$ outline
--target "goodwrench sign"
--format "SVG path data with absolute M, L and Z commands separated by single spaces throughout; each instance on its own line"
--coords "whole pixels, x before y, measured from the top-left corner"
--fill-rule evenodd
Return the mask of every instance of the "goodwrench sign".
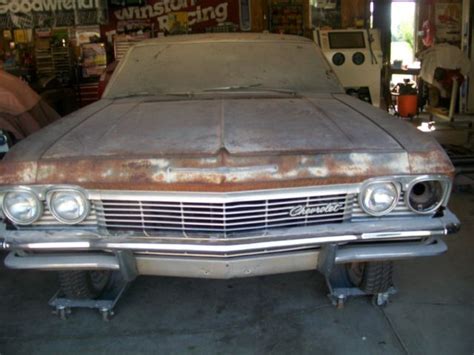
M 71 26 L 76 25 L 92 25 L 105 23 L 107 19 L 107 0 L 0 0 L 0 28 L 22 28 L 45 27 Z

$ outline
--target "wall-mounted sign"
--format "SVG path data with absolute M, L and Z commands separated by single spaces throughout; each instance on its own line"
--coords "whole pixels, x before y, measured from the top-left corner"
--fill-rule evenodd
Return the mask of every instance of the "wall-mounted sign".
M 141 6 L 115 7 L 109 9 L 109 21 L 110 27 L 114 27 L 119 30 L 127 28 L 127 26 L 141 23 L 153 24 L 156 30 L 161 31 L 168 31 L 172 29 L 176 17 L 172 14 L 188 17 L 185 22 L 191 32 L 203 32 L 206 28 L 215 26 L 226 23 L 232 23 L 238 26 L 240 24 L 239 11 L 239 0 L 148 0 L 147 5 Z
M 51 27 L 98 24 L 105 23 L 107 19 L 107 0 L 0 0 L 0 28 L 21 28 L 44 27 Z
M 435 10 L 436 16 L 435 20 L 436 32 L 436 36 L 439 41 L 446 41 L 457 42 L 461 40 L 462 3 L 436 3 Z

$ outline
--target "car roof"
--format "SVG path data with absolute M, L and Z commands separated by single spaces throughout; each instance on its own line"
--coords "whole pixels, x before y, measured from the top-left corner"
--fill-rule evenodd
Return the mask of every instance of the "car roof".
M 218 41 L 227 42 L 239 41 L 246 42 L 267 41 L 274 42 L 280 42 L 284 41 L 288 42 L 311 43 L 313 42 L 307 38 L 299 36 L 268 33 L 243 33 L 214 33 L 198 34 L 176 35 L 155 38 L 146 40 L 139 43 L 135 46 L 151 45 L 165 43 L 191 43 L 220 42 Z

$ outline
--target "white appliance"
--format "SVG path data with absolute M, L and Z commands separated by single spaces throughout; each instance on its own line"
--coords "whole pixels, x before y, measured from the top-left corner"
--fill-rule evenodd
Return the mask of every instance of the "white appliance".
M 345 29 L 343 30 L 316 30 L 314 34 L 315 39 L 321 48 L 326 58 L 339 78 L 347 93 L 353 95 L 378 107 L 380 106 L 381 77 L 381 72 L 383 61 L 383 56 L 381 48 L 379 32 L 377 30 L 353 29 Z

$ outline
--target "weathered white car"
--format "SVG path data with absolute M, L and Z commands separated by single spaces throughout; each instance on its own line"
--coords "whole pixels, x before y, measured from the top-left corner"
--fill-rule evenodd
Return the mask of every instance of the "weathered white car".
M 369 294 L 380 294 L 391 288 L 392 260 L 442 254 L 447 248 L 441 237 L 458 229 L 459 222 L 447 207 L 454 169 L 445 153 L 431 137 L 369 105 L 346 95 L 315 43 L 303 38 L 268 34 L 214 34 L 170 37 L 146 41 L 133 47 L 117 68 L 101 100 L 45 128 L 15 146 L 0 165 L 1 200 L 5 230 L 1 235 L 1 246 L 10 251 L 5 262 L 8 267 L 18 269 L 58 270 L 63 291 L 70 298 L 94 298 L 104 290 L 114 270 L 130 280 L 139 274 L 209 278 L 235 278 L 318 269 L 330 279 L 335 274 L 343 275 L 349 284 Z

